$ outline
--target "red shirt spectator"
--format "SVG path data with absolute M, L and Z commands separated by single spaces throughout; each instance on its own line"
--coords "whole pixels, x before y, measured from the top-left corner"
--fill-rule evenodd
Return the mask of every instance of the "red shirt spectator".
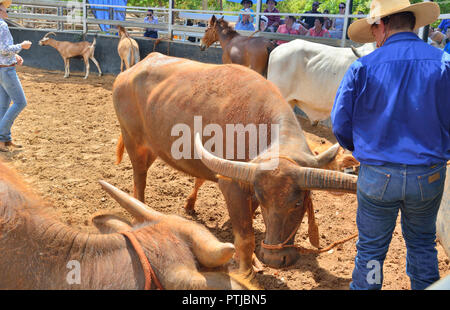
M 280 33 L 285 34 L 304 35 L 307 33 L 307 29 L 300 25 L 298 26 L 300 26 L 298 30 L 294 28 L 295 17 L 291 16 L 289 16 L 286 20 L 285 24 L 279 26 L 277 32 Z M 281 40 L 277 41 L 277 45 L 283 44 L 289 42 L 287 41 L 282 41 Z
M 309 28 L 308 34 L 309 36 L 318 37 L 326 37 L 330 38 L 331 36 L 328 30 L 324 27 L 323 28 L 324 20 L 322 17 L 319 17 L 315 19 L 314 27 L 310 29 Z

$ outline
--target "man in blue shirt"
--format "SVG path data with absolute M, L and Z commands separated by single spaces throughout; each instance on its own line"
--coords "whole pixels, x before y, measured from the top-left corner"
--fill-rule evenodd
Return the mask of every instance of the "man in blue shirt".
M 359 232 L 354 269 L 350 289 L 381 289 L 383 277 L 383 264 L 392 236 L 399 210 L 401 210 L 401 226 L 407 249 L 406 271 L 411 281 L 411 289 L 423 289 L 439 279 L 439 273 L 436 247 L 436 219 L 442 197 L 446 171 L 446 163 L 450 158 L 450 103 L 448 96 L 450 85 L 450 55 L 421 41 L 413 31 L 435 21 L 439 15 L 439 6 L 431 1 L 412 5 L 406 0 L 373 0 L 368 18 L 356 21 L 349 27 L 349 37 L 354 41 L 364 43 L 376 41 L 378 49 L 352 64 L 342 81 L 337 93 L 331 116 L 334 134 L 342 146 L 351 151 L 361 163 L 357 193 L 358 207 L 356 220 Z
M 154 15 L 154 11 L 151 9 L 149 9 L 147 13 L 147 17 L 145 17 L 144 22 L 151 24 L 158 24 L 158 18 Z M 144 34 L 144 37 L 156 38 L 157 40 L 158 36 L 158 31 L 152 28 L 147 28 Z

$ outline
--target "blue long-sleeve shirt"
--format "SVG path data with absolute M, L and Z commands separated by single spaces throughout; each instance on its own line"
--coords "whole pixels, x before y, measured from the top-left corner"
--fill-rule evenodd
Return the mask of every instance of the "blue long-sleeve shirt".
M 20 44 L 14 44 L 12 36 L 9 30 L 8 26 L 4 20 L 0 18 L 0 65 L 10 65 L 16 63 L 16 59 L 15 55 L 20 52 L 22 48 Z
M 331 115 L 334 135 L 343 147 L 353 152 L 353 156 L 363 164 L 380 165 L 387 163 L 415 165 L 430 165 L 445 162 L 450 159 L 450 55 L 421 41 L 416 34 L 409 32 L 396 33 L 388 38 L 382 47 L 353 63 L 345 75 L 338 90 Z

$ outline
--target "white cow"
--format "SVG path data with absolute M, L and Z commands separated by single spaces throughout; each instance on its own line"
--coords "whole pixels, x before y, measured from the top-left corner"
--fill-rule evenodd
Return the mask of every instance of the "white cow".
M 295 105 L 305 112 L 313 124 L 330 116 L 337 90 L 349 66 L 358 58 L 354 55 L 357 54 L 361 57 L 367 55 L 375 49 L 375 45 L 370 43 L 354 49 L 350 48 L 339 48 L 311 42 L 303 40 L 297 39 L 288 43 L 280 45 L 271 52 L 269 60 L 268 71 L 268 80 L 272 82 L 278 86 L 286 100 L 290 103 L 293 109 Z

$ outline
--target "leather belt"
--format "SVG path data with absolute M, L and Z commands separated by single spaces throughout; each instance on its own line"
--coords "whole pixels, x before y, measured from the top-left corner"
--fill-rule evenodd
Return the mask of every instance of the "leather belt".
M 12 67 L 16 66 L 16 63 L 9 65 L 0 65 L 0 68 L 5 68 Z

